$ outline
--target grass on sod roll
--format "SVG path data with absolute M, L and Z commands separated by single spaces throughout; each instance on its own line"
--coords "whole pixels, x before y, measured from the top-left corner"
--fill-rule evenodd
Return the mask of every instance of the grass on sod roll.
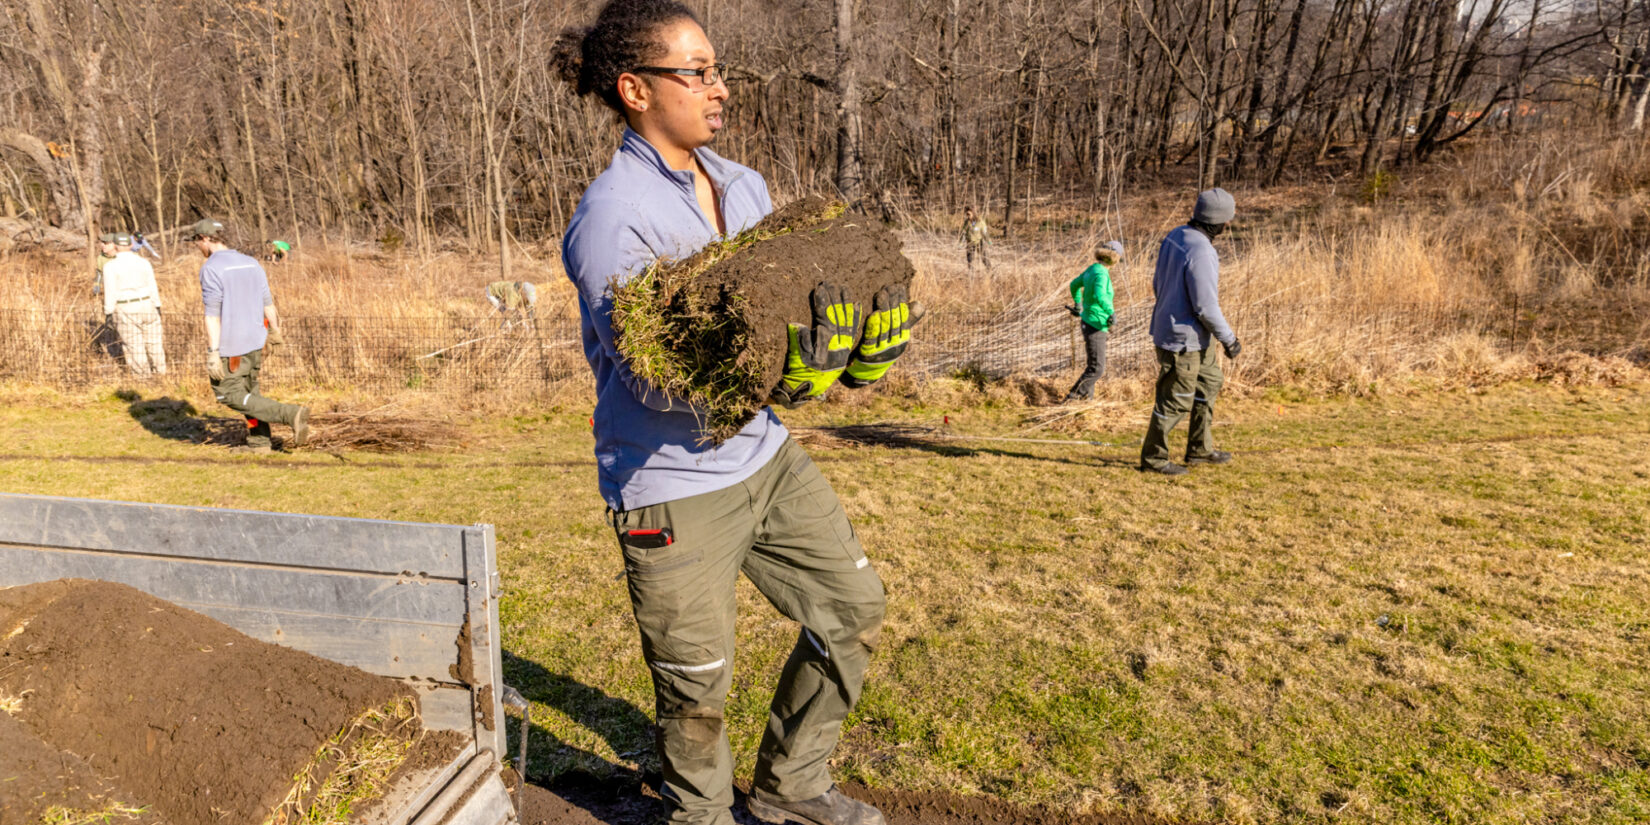
M 766 403 L 772 387 L 762 386 L 763 364 L 747 355 L 751 334 L 746 316 L 727 305 L 713 304 L 710 291 L 694 289 L 710 269 L 755 244 L 837 218 L 847 209 L 843 203 L 827 203 L 822 211 L 786 226 L 773 227 L 767 222 L 712 244 L 681 262 L 659 260 L 614 290 L 612 317 L 617 347 L 634 374 L 670 396 L 690 402 L 702 415 L 702 441 L 720 442 L 738 432 Z

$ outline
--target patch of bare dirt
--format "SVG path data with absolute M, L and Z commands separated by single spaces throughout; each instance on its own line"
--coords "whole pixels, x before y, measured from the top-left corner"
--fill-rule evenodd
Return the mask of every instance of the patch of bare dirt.
M 890 825 L 1170 825 L 1164 820 L 1141 816 L 1097 814 L 1076 814 L 1040 807 L 1022 808 L 992 797 L 959 795 L 940 792 L 913 792 L 842 785 L 841 790 L 850 796 L 878 807 Z M 624 825 L 662 821 L 666 811 L 665 804 L 651 788 L 644 788 L 633 778 L 603 780 L 582 776 L 556 783 L 552 788 L 529 784 L 525 789 L 521 811 L 521 825 Z M 744 810 L 744 788 L 736 790 L 735 821 L 742 825 L 762 825 Z

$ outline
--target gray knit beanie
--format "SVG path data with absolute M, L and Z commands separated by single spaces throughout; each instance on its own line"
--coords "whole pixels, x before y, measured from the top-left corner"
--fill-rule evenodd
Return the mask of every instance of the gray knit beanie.
M 1211 225 L 1222 225 L 1232 220 L 1235 215 L 1235 202 L 1233 196 L 1221 187 L 1200 192 L 1197 198 L 1192 220 Z

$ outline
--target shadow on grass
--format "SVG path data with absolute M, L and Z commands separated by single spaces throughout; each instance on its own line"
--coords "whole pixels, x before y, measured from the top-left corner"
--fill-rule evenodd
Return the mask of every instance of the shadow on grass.
M 656 795 L 643 792 L 646 787 L 657 786 L 660 776 L 656 771 L 635 769 L 565 743 L 540 724 L 534 723 L 530 729 L 527 780 L 554 793 L 569 805 L 582 809 L 599 822 L 616 825 L 663 820 L 665 805 Z M 536 663 L 505 651 L 503 661 L 506 681 L 532 703 L 553 708 L 604 739 L 613 752 L 627 758 L 651 758 L 655 728 L 650 717 L 639 708 L 567 676 L 553 673 Z M 545 757 L 571 751 L 604 766 L 596 769 L 577 768 L 553 774 L 545 767 Z M 510 725 L 510 755 L 516 754 L 520 744 L 516 725 Z
M 1069 455 L 1040 455 L 1019 450 L 996 447 L 970 446 L 970 439 L 952 437 L 929 428 L 895 424 L 860 424 L 829 427 L 799 428 L 792 433 L 804 446 L 829 448 L 853 446 L 886 447 L 900 449 L 914 449 L 945 457 L 961 458 L 988 456 L 1023 459 L 1079 466 L 1116 467 L 1134 469 L 1139 462 L 1135 459 L 1086 453 L 1096 450 L 1096 446 L 1080 440 L 1072 440 L 1069 447 L 1062 444 L 1048 445 L 1066 451 Z M 991 442 L 993 437 L 981 436 L 978 442 Z
M 145 400 L 137 391 L 123 390 L 116 393 L 116 397 L 128 403 L 128 414 L 150 433 L 165 439 L 189 443 L 231 446 L 245 443 L 246 436 L 244 419 L 204 416 L 188 401 L 166 397 Z

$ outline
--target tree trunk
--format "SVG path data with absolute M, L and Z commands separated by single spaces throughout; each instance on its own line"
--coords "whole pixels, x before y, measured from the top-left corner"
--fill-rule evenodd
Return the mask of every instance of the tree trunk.
M 860 104 L 857 77 L 857 68 L 852 39 L 854 35 L 854 0 L 835 0 L 834 28 L 835 34 L 836 89 L 838 93 L 836 144 L 836 187 L 841 198 L 851 204 L 862 198 L 861 139 Z

